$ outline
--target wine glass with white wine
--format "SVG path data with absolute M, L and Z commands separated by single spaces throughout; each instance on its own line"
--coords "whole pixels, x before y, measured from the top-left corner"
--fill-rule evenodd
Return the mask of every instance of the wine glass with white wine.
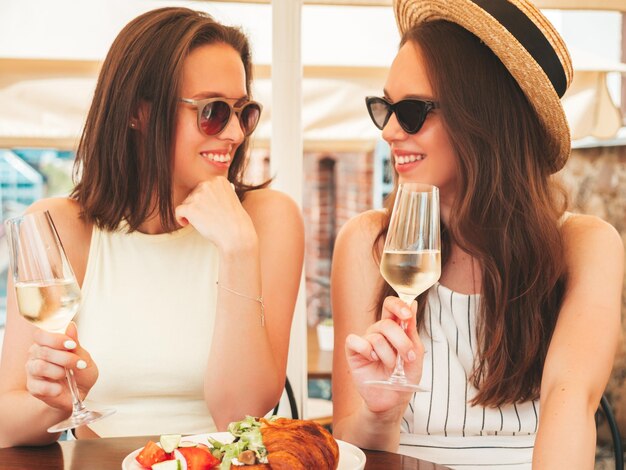
M 439 199 L 438 187 L 420 183 L 401 183 L 398 188 L 386 238 L 380 265 L 381 275 L 396 292 L 401 300 L 410 306 L 415 299 L 438 281 L 441 271 Z M 418 385 L 409 382 L 404 371 L 404 362 L 401 356 L 397 354 L 395 369 L 387 380 L 371 380 L 364 383 L 374 386 L 399 391 L 426 391 Z M 406 331 L 407 321 L 401 320 L 401 327 Z
M 52 332 L 64 333 L 68 325 L 79 309 L 81 298 L 81 292 L 49 212 L 44 210 L 5 220 L 12 278 L 14 285 L 19 313 L 27 320 L 40 328 Z M 114 410 L 95 411 L 86 409 L 80 398 L 72 369 L 65 369 L 73 404 L 73 413 L 69 418 L 49 428 L 48 432 L 59 432 L 88 424 L 112 414 Z

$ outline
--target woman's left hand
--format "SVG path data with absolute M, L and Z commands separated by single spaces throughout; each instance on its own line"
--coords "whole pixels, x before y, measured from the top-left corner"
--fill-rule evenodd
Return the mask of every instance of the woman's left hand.
M 225 177 L 219 176 L 202 182 L 196 186 L 186 198 L 175 210 L 175 216 L 178 223 L 182 226 L 190 224 L 202 235 L 216 244 L 220 250 L 225 251 L 248 243 L 256 237 L 256 233 L 252 221 L 240 202 L 232 185 Z

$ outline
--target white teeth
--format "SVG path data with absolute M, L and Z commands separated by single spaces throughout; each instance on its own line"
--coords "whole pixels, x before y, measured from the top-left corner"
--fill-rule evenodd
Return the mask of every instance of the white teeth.
M 201 156 L 208 159 L 213 161 L 225 163 L 226 162 L 230 162 L 232 156 L 228 153 L 224 154 L 219 154 L 207 152 L 201 152 Z
M 401 156 L 397 156 L 396 158 L 396 162 L 401 165 L 412 162 L 419 161 L 423 160 L 426 157 L 422 154 L 409 154 L 411 155 Z

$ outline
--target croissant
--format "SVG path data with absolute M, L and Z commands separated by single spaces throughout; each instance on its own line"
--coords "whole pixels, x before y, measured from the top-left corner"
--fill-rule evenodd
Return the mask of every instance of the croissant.
M 267 457 L 272 470 L 334 470 L 338 467 L 339 455 L 339 449 L 337 443 L 330 433 L 320 425 L 312 421 L 281 418 L 271 421 L 261 418 L 260 420 L 263 424 L 260 429 L 264 444 L 268 452 Z

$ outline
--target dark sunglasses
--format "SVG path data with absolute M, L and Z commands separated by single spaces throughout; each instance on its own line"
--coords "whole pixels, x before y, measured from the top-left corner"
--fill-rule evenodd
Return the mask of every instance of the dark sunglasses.
M 262 105 L 254 101 L 248 101 L 239 107 L 231 105 L 225 98 L 213 98 L 198 100 L 183 98 L 179 100 L 197 108 L 197 124 L 199 129 L 207 136 L 215 136 L 222 132 L 228 124 L 231 118 L 233 111 L 237 116 L 242 130 L 245 136 L 249 136 L 255 129 L 259 121 L 262 109 Z
M 376 127 L 381 130 L 384 128 L 392 114 L 395 113 L 398 122 L 403 130 L 410 134 L 415 134 L 420 130 L 429 112 L 439 107 L 438 102 L 416 99 L 407 99 L 392 103 L 385 98 L 369 96 L 365 99 L 369 114 Z

